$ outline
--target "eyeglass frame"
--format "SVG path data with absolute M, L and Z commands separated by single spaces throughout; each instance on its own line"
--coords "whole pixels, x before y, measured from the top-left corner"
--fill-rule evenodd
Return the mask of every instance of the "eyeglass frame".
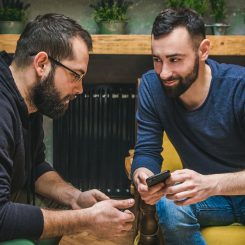
M 55 64 L 64 68 L 70 72 L 75 76 L 76 80 L 76 82 L 81 82 L 83 79 L 85 75 L 85 73 L 81 74 L 78 73 L 73 70 L 60 62 L 49 55 L 48 54 L 48 58 Z M 36 53 L 31 53 L 30 56 L 34 56 L 38 54 Z

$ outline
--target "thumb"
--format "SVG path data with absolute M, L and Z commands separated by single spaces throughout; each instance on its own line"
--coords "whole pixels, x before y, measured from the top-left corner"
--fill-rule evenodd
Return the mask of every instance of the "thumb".
M 139 182 L 140 183 L 146 185 L 146 179 L 150 176 L 148 174 L 144 172 L 140 172 L 138 176 Z
M 135 202 L 134 199 L 130 198 L 131 199 L 117 200 L 110 200 L 113 207 L 117 208 L 118 209 L 125 209 L 129 208 L 133 206 Z
M 111 199 L 109 197 L 100 191 L 98 190 L 96 190 L 95 195 L 95 197 L 97 201 L 101 201 Z
M 142 172 L 139 173 L 138 178 L 138 184 L 136 185 L 137 189 L 140 194 L 144 192 L 147 192 L 148 191 L 148 187 L 146 181 L 146 180 L 149 176 L 150 175 L 146 173 L 142 171 Z

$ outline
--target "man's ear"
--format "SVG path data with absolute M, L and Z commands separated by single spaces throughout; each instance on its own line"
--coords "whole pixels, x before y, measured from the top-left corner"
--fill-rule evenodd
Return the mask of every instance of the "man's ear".
M 210 47 L 210 41 L 208 39 L 204 39 L 204 41 L 203 39 L 199 47 L 199 54 L 200 60 L 204 61 L 208 58 Z
M 35 57 L 33 61 L 33 64 L 35 69 L 38 76 L 41 77 L 47 73 L 47 70 L 49 70 L 50 64 L 48 56 L 46 52 L 39 52 L 39 54 L 38 52 L 36 56 L 35 54 Z

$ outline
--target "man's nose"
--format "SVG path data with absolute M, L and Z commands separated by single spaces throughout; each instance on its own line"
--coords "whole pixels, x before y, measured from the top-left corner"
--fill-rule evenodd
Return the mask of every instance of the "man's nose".
M 79 81 L 81 82 L 77 82 L 76 87 L 74 89 L 74 93 L 77 94 L 82 94 L 83 92 L 83 81 Z
M 168 80 L 168 78 L 172 77 L 172 72 L 168 66 L 164 64 L 163 63 L 162 68 L 160 74 L 160 78 L 163 80 Z

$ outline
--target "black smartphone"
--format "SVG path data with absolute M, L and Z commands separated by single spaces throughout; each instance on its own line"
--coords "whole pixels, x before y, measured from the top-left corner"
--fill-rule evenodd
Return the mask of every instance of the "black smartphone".
M 171 175 L 169 170 L 166 170 L 158 174 L 151 176 L 150 177 L 146 179 L 146 184 L 147 182 L 148 187 L 150 187 L 157 184 L 161 182 L 164 182 L 167 178 L 171 177 L 169 176 Z

